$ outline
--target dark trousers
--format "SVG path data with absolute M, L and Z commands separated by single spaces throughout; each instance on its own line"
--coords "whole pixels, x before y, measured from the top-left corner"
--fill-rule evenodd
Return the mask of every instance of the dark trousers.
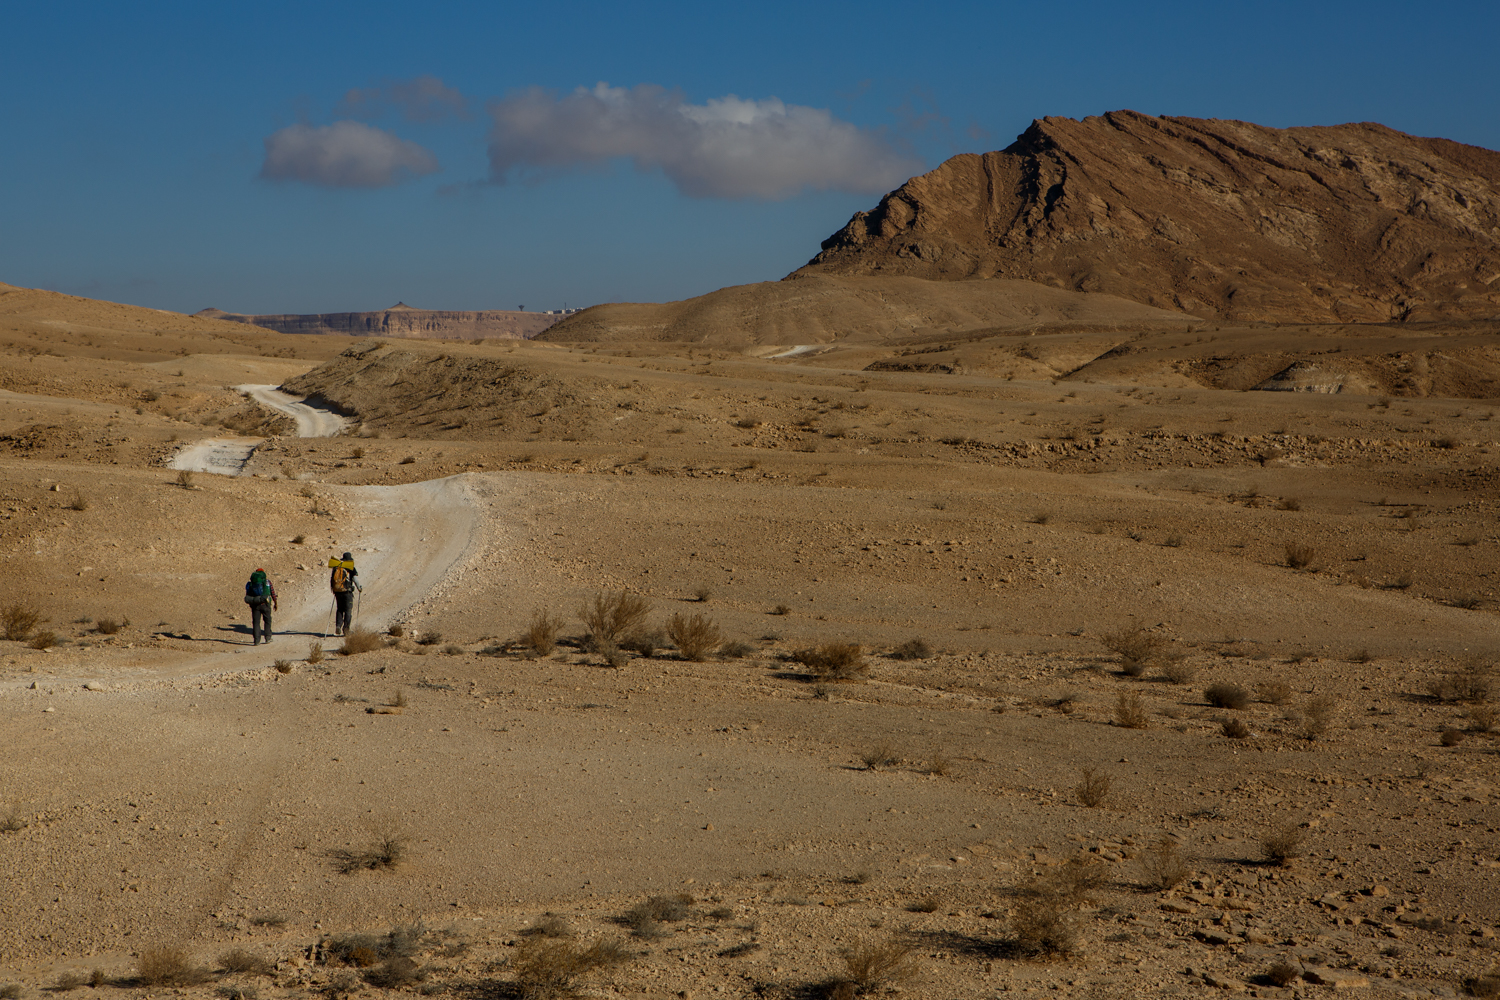
M 341 633 L 346 633 L 351 625 L 354 594 L 353 590 L 340 593 L 335 591 L 336 608 L 335 621 L 335 631 Z
M 258 644 L 263 641 L 267 642 L 271 641 L 272 617 L 272 604 L 268 601 L 250 605 L 252 620 L 252 626 L 253 644 Z

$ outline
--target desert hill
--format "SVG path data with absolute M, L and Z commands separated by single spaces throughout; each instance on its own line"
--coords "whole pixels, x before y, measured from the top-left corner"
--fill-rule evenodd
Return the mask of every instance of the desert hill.
M 229 313 L 213 308 L 202 310 L 196 316 L 240 323 L 247 323 L 290 334 L 311 334 L 405 338 L 452 339 L 508 338 L 529 339 L 557 322 L 561 314 L 501 310 L 469 311 L 424 310 L 398 303 L 386 310 L 317 314 L 280 314 L 250 315 Z
M 873 211 L 857 213 L 794 278 L 815 275 L 894 275 L 949 280 L 1002 277 L 1122 297 L 1161 308 L 1233 321 L 1307 322 L 1472 319 L 1500 316 L 1500 153 L 1442 139 L 1414 137 L 1374 123 L 1278 129 L 1238 121 L 1161 117 L 1119 111 L 1083 119 L 1041 118 L 1002 152 L 958 155 L 886 196 Z
M 674 341 L 728 346 L 825 344 L 837 342 L 879 342 L 939 334 L 1050 328 L 1126 330 L 1183 326 L 1195 319 L 1109 295 L 1093 295 L 1021 281 L 941 282 L 906 276 L 846 277 L 807 275 L 794 280 L 734 286 L 683 301 L 660 304 L 621 303 L 591 307 L 550 329 L 539 339 L 561 342 L 631 341 Z

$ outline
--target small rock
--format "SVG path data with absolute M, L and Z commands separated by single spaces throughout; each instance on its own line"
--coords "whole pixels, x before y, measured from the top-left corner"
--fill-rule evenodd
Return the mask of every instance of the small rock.
M 43 712 L 48 713 L 55 712 L 55 708 L 51 706 L 43 708 Z
M 1271 935 L 1259 930 L 1250 930 L 1245 933 L 1245 940 L 1253 944 L 1264 945 L 1269 945 L 1273 943 L 1274 939 Z
M 100 682 L 91 681 L 85 683 L 83 686 L 84 690 L 91 691 L 101 691 L 105 690 L 105 685 Z
M 1160 909 L 1171 913 L 1188 914 L 1192 914 L 1196 913 L 1198 908 L 1192 904 L 1181 900 L 1164 900 L 1159 905 Z
M 1388 889 L 1383 885 L 1376 884 L 1369 889 L 1367 894 L 1376 897 L 1383 897 L 1388 895 Z
M 707 823 L 703 829 L 708 832 L 711 832 L 715 830 L 713 823 Z
M 1235 991 L 1241 991 L 1246 989 L 1246 984 L 1242 981 L 1220 974 L 1210 973 L 1204 973 L 1202 979 L 1206 986 Z

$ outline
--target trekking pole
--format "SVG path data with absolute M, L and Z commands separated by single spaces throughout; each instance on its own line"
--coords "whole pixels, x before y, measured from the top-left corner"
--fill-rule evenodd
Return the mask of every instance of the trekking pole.
M 362 606 L 362 587 L 358 587 L 356 590 L 356 606 L 354 619 L 358 621 L 360 614 L 360 610 Z
M 336 597 L 332 599 L 332 603 L 330 609 L 330 616 L 328 626 L 323 636 L 324 640 L 328 637 L 328 633 L 332 631 L 332 629 L 336 612 L 336 606 L 337 602 Z

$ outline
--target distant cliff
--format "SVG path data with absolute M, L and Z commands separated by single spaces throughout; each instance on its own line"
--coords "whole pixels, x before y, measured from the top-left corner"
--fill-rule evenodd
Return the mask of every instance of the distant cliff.
M 822 243 L 822 252 L 795 274 L 904 276 L 948 281 L 1004 277 L 1083 291 L 1100 291 L 1164 309 L 1229 320 L 1299 322 L 1484 319 L 1500 317 L 1500 153 L 1441 139 L 1419 138 L 1373 123 L 1275 129 L 1237 121 L 1160 117 L 1120 111 L 1081 120 L 1041 118 L 1004 151 L 960 155 L 904 185 Z
M 477 311 L 446 311 L 417 309 L 399 303 L 381 311 L 319 314 L 282 314 L 256 315 L 234 314 L 211 308 L 198 312 L 196 316 L 255 325 L 284 333 L 420 339 L 455 339 L 466 340 L 488 338 L 530 339 L 564 318 L 564 314 L 497 310 Z

